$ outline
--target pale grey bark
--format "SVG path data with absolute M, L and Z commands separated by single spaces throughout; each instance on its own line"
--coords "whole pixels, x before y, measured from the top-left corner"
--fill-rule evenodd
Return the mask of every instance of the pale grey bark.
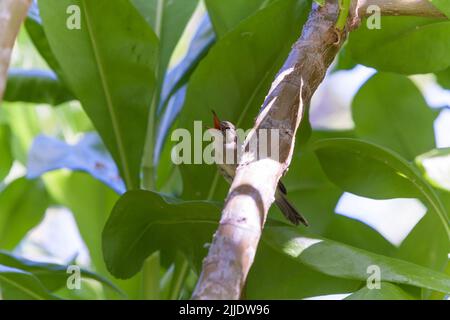
M 437 9 L 429 0 L 359 0 L 358 4 L 359 10 L 359 16 L 363 16 L 366 15 L 368 7 L 374 5 L 379 6 L 380 10 L 383 15 L 413 16 L 436 17 L 440 17 L 445 18 L 444 14 Z M 355 4 L 357 1 L 354 1 Z
M 6 84 L 8 70 L 10 62 L 13 46 L 21 25 L 27 14 L 28 9 L 31 3 L 31 0 L 0 0 L 0 102 L 1 102 Z

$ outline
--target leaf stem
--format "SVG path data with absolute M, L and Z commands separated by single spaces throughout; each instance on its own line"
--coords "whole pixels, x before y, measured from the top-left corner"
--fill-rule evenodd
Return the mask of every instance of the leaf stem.
M 337 29 L 342 31 L 345 27 L 349 13 L 350 8 L 351 0 L 339 0 L 339 8 L 340 10 L 339 15 L 337 19 L 336 26 Z
M 147 190 L 151 191 L 156 189 L 156 176 L 155 171 L 156 161 L 154 152 L 156 136 L 156 111 L 158 102 L 158 98 L 161 86 L 162 76 L 160 70 L 160 63 L 159 58 L 155 68 L 155 76 L 157 85 L 152 100 L 149 111 L 149 115 L 147 133 L 144 149 L 143 162 L 142 166 L 143 174 L 142 187 Z M 157 5 L 155 21 L 155 33 L 161 41 L 161 34 L 165 0 L 158 0 Z
M 160 256 L 159 252 L 155 252 L 147 259 L 144 265 L 142 281 L 143 287 L 142 285 L 143 291 L 143 298 L 146 300 L 158 300 L 160 297 L 160 286 L 159 288 L 160 280 Z
M 189 266 L 188 262 L 185 257 L 180 255 L 177 260 L 175 264 L 175 268 L 173 277 L 171 285 L 171 288 L 169 296 L 169 300 L 176 300 L 180 299 L 181 292 L 183 288 L 183 284 L 185 280 L 189 270 Z

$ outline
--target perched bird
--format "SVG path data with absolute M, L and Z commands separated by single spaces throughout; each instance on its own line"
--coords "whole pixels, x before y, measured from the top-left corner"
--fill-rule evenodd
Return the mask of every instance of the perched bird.
M 227 182 L 231 184 L 234 178 L 238 163 L 237 156 L 239 144 L 238 137 L 235 126 L 230 121 L 221 121 L 213 110 L 214 122 L 214 129 L 218 130 L 222 135 L 223 139 L 219 142 L 223 144 L 222 149 L 220 145 L 215 147 L 216 158 L 224 159 L 225 155 L 232 155 L 233 161 L 221 161 L 217 163 L 218 169 Z M 287 199 L 286 196 L 287 192 L 285 186 L 280 182 L 279 182 L 275 196 L 275 202 L 276 204 L 287 219 L 294 224 L 298 225 L 301 223 L 308 227 L 308 222 L 294 207 Z

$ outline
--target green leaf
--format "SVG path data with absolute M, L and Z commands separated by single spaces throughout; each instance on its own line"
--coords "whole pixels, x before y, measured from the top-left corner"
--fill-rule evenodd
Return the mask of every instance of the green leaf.
M 423 217 L 399 247 L 392 245 L 376 231 L 364 223 L 335 213 L 335 209 L 342 192 L 339 188 L 331 184 L 321 169 L 319 161 L 315 155 L 310 155 L 310 150 L 304 150 L 294 157 L 288 173 L 283 180 L 288 190 L 288 197 L 303 214 L 307 216 L 311 224 L 308 230 L 327 238 L 379 254 L 401 259 L 439 271 L 447 261 L 448 247 L 447 235 L 437 214 L 431 212 Z M 312 139 L 319 139 L 343 136 L 338 132 L 329 132 L 325 133 L 315 131 Z M 427 241 L 423 241 L 431 231 L 435 235 Z
M 188 129 L 193 135 L 194 131 L 193 125 L 195 121 L 202 120 L 205 126 L 212 123 L 211 109 L 215 110 L 222 119 L 232 121 L 240 128 L 250 128 L 276 74 L 282 65 L 300 31 L 309 11 L 307 1 L 299 0 L 281 0 L 274 3 L 262 10 L 240 24 L 231 32 L 218 41 L 198 67 L 192 76 L 189 85 L 185 105 L 179 117 L 178 127 Z M 217 170 L 215 166 L 200 165 L 182 165 L 181 170 L 183 178 L 184 188 L 183 199 L 212 199 L 223 200 L 228 188 L 222 178 L 217 175 Z M 202 177 L 202 183 L 198 183 L 198 177 Z
M 4 266 L 0 264 L 0 283 L 3 299 L 10 300 L 54 300 L 57 298 L 50 294 L 36 277 L 30 273 L 17 269 Z
M 434 148 L 435 144 L 434 133 L 434 114 L 427 104 L 421 93 L 414 83 L 405 76 L 387 73 L 378 73 L 368 80 L 355 96 L 352 106 L 352 112 L 355 125 L 355 130 L 358 137 L 394 150 L 407 159 L 412 160 L 418 155 Z
M 283 253 L 273 248 L 264 241 L 260 241 L 256 257 L 249 274 L 245 290 L 245 298 L 250 300 L 273 299 L 303 299 L 311 297 L 334 294 L 339 294 L 357 291 L 361 286 L 361 281 L 344 279 L 331 276 L 324 274 L 296 261 Z
M 75 99 L 68 89 L 65 86 L 56 76 L 53 72 L 42 70 L 20 70 L 14 69 L 9 72 L 7 84 L 5 92 L 4 100 L 11 102 L 24 102 L 49 104 L 55 106 Z
M 39 180 L 28 180 L 23 178 L 14 181 L 3 190 L 0 194 L 0 248 L 10 250 L 14 249 L 26 234 L 41 221 L 49 204 L 49 199 L 44 184 Z
M 207 254 L 206 244 L 211 242 L 212 236 L 217 227 L 220 214 L 220 209 L 210 202 L 176 202 L 172 199 L 165 198 L 158 194 L 144 191 L 130 191 L 121 198 L 114 209 L 103 233 L 103 246 L 105 259 L 113 275 L 120 277 L 128 277 L 141 268 L 146 257 L 159 250 L 163 256 L 175 256 L 180 249 L 199 273 L 203 257 Z M 347 292 L 356 290 L 359 286 L 359 281 L 350 281 L 327 276 L 312 270 L 306 266 L 302 267 L 263 243 L 259 252 L 248 282 L 246 296 L 251 299 L 268 298 L 276 294 L 276 298 L 301 298 L 321 294 Z M 298 287 L 286 286 L 287 281 L 294 281 Z M 260 277 L 266 278 L 266 273 L 272 276 L 262 283 Z
M 377 266 L 380 270 L 380 280 L 385 281 L 431 289 L 446 293 L 450 292 L 450 276 L 409 262 L 380 255 L 332 241 L 313 236 L 309 236 L 301 234 L 295 229 L 291 227 L 283 227 L 274 226 L 265 229 L 263 240 L 274 248 L 301 263 L 315 270 L 328 275 L 348 279 L 366 281 L 370 274 L 367 270 L 371 266 Z
M 67 272 L 69 266 L 50 263 L 42 263 L 33 261 L 13 255 L 5 251 L 0 250 L 0 265 L 21 270 L 32 274 L 41 281 L 42 284 L 50 291 L 54 291 L 66 285 L 69 274 Z M 80 267 L 80 274 L 83 279 L 91 279 L 95 280 L 118 293 L 121 294 L 121 291 L 107 279 L 95 273 Z
M 110 271 L 114 276 L 124 278 L 131 276 L 141 268 L 146 258 L 155 251 L 160 251 L 162 255 L 172 254 L 180 249 L 198 269 L 207 250 L 204 245 L 210 242 L 214 231 L 216 230 L 219 217 L 219 208 L 209 202 L 181 202 L 163 197 L 155 193 L 144 191 L 129 191 L 118 201 L 103 231 L 103 248 L 105 260 Z M 300 234 L 295 228 L 284 226 L 278 222 L 269 222 L 264 230 L 263 241 L 274 249 L 315 271 L 334 277 L 362 281 L 368 278 L 367 268 L 373 264 L 381 268 L 381 280 L 405 284 L 446 292 L 450 292 L 450 276 L 404 261 L 383 256 L 332 241 Z M 283 268 L 276 271 L 283 273 Z M 354 282 L 352 286 L 356 289 Z
M 443 271 L 448 261 L 448 255 L 450 247 L 445 230 L 439 218 L 435 212 L 428 212 L 413 229 L 398 249 L 393 255 L 393 257 L 412 262 L 437 271 Z M 433 237 L 428 236 L 433 233 Z
M 160 50 L 159 75 L 163 76 L 171 58 L 174 50 L 194 11 L 198 4 L 198 0 L 174 0 L 170 1 L 164 0 L 130 0 L 137 8 L 156 33 L 160 40 Z
M 439 149 L 433 150 L 417 157 L 415 162 L 421 169 L 427 181 L 435 187 L 443 190 L 450 191 L 450 147 L 445 149 Z
M 390 283 L 386 282 L 381 282 L 381 289 L 370 289 L 366 286 L 344 299 L 346 300 L 414 300 L 414 298 L 399 287 Z
M 137 273 L 141 268 L 146 258 L 155 251 L 160 250 L 163 255 L 175 255 L 177 250 L 181 250 L 199 271 L 201 265 L 201 261 L 208 251 L 202 245 L 211 241 L 211 236 L 217 227 L 220 214 L 220 209 L 207 202 L 174 202 L 175 200 L 163 197 L 156 193 L 145 191 L 129 191 L 121 197 L 115 206 L 103 231 L 102 238 L 104 259 L 109 271 L 117 278 L 126 279 Z
M 388 150 L 374 144 L 354 139 L 328 139 L 316 142 L 315 148 L 323 169 L 330 180 L 344 190 L 358 195 L 376 199 L 405 198 L 421 198 L 425 200 L 429 209 L 433 210 L 440 218 L 449 238 L 450 238 L 450 228 L 447 213 L 441 201 L 429 184 L 424 180 L 418 170 L 399 156 Z
M 90 1 L 84 0 L 63 0 L 59 1 L 43 0 L 39 2 L 45 32 L 51 47 L 61 66 L 66 82 L 80 101 L 118 165 L 128 189 L 138 188 L 140 167 L 146 133 L 148 110 L 155 86 L 155 69 L 158 50 L 158 40 L 144 19 L 128 0 L 116 0 L 112 6 L 109 0 Z M 78 5 L 81 9 L 81 29 L 70 30 L 66 25 L 68 17 L 66 10 L 71 5 Z
M 351 34 L 349 42 L 349 49 L 354 60 L 358 63 L 378 69 L 380 71 L 385 71 L 406 74 L 413 74 L 435 72 L 445 69 L 450 66 L 450 56 L 447 51 L 450 46 L 450 22 L 434 19 L 403 17 L 382 17 L 382 29 L 367 29 L 367 25 L 364 21 L 360 28 Z
M 441 11 L 449 18 L 450 18 L 450 3 L 446 0 L 428 0 Z
M 258 11 L 269 5 L 269 4 L 275 0 L 248 0 L 244 1 L 238 0 L 227 0 L 226 2 L 221 0 L 205 0 L 205 4 L 207 8 L 217 35 L 221 38 L 229 31 L 235 27 L 243 20 Z
M 42 20 L 40 16 L 39 9 L 37 1 L 33 1 L 28 12 L 28 16 L 25 22 L 25 27 L 27 32 L 35 47 L 39 53 L 46 62 L 51 69 L 57 74 L 60 81 L 62 77 L 62 71 L 58 61 L 53 53 L 48 41 L 42 24 Z
M 0 178 L 0 182 L 7 176 L 10 170 L 14 160 L 12 154 L 11 137 L 11 133 L 8 125 L 0 123 Z

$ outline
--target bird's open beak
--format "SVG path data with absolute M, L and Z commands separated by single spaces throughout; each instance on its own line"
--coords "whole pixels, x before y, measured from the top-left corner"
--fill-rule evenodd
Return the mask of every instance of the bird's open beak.
M 214 123 L 214 128 L 218 130 L 222 129 L 221 128 L 220 120 L 217 115 L 214 111 L 212 111 L 213 115 Z

